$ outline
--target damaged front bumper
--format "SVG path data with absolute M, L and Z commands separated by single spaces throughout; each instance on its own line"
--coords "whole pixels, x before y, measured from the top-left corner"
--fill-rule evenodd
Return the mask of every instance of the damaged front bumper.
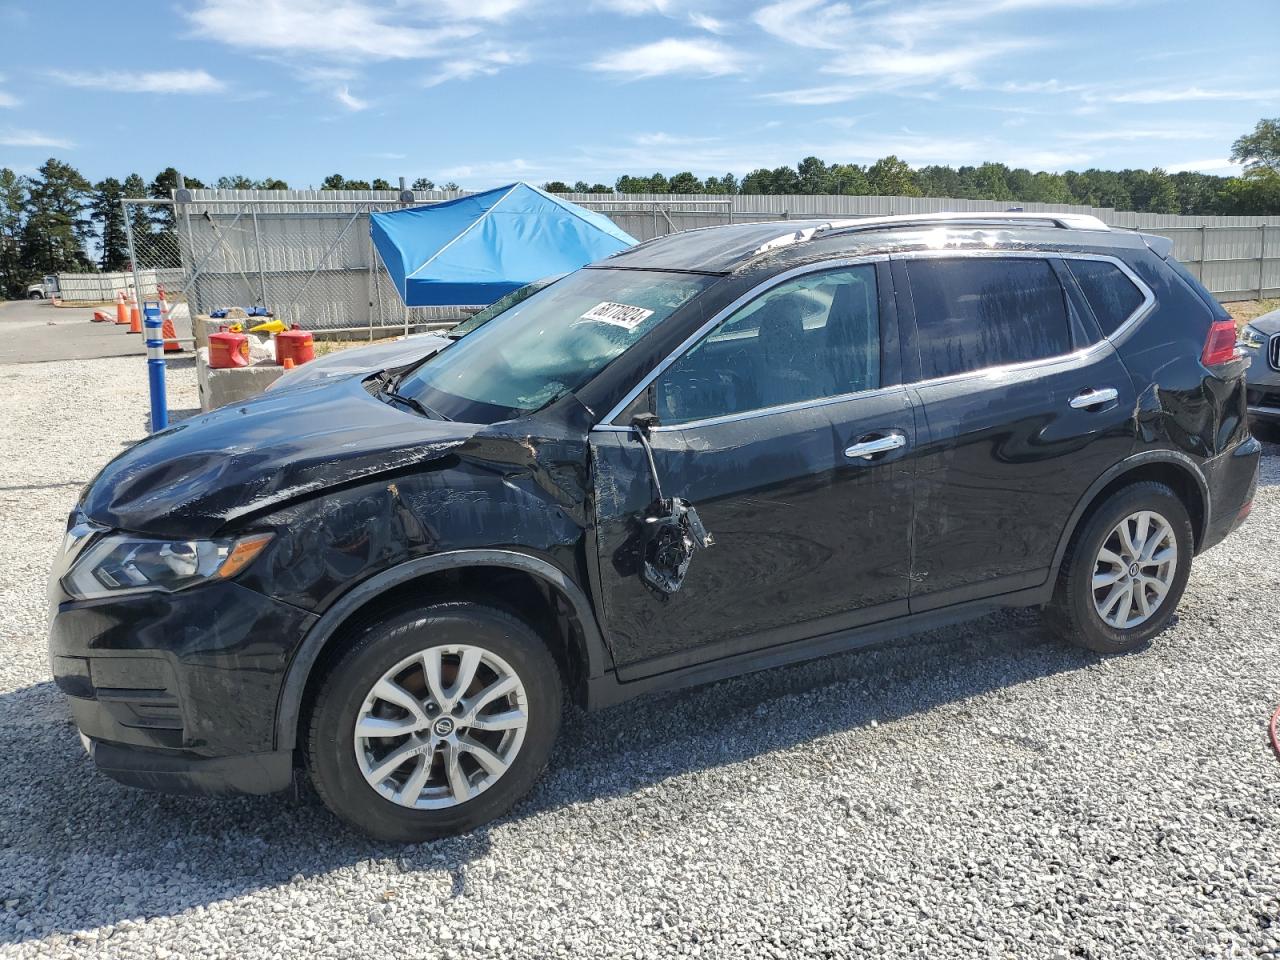
M 275 749 L 275 711 L 284 670 L 293 651 L 316 617 L 229 581 L 172 593 L 154 592 L 90 601 L 72 600 L 55 581 L 51 586 L 50 658 L 55 683 L 66 696 L 79 733 L 97 767 L 110 777 L 130 785 L 181 793 L 272 792 L 288 788 L 292 775 L 292 753 Z

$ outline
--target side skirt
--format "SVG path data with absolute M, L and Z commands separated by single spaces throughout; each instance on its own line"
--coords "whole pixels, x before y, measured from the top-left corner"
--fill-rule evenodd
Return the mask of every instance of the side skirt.
M 694 665 L 628 682 L 620 681 L 613 671 L 587 681 L 587 709 L 592 711 L 605 708 L 647 693 L 671 691 L 704 684 L 763 670 L 839 654 L 865 647 L 889 642 L 910 635 L 978 618 L 997 609 L 1047 605 L 1052 596 L 1052 584 L 1048 584 L 839 631 Z

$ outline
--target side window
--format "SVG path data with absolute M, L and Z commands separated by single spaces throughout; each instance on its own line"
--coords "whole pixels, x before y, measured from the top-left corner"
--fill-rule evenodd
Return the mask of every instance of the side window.
M 1104 336 L 1109 336 L 1131 316 L 1145 300 L 1144 295 L 1118 266 L 1106 261 L 1075 259 L 1067 259 L 1066 263 L 1094 314 Z
M 1071 353 L 1072 343 L 1065 293 L 1050 264 L 1042 258 L 971 257 L 909 260 L 906 265 L 916 317 L 923 379 L 932 378 Z
M 874 265 L 859 266 L 808 275 L 778 285 L 733 313 L 678 359 L 655 381 L 656 411 L 663 424 L 676 424 L 873 389 L 880 385 L 880 349 L 878 305 Z

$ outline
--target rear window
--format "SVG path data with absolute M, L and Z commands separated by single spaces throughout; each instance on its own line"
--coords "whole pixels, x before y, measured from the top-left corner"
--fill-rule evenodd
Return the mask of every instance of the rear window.
M 1067 259 L 1067 263 L 1094 315 L 1104 336 L 1110 336 L 1141 306 L 1145 298 L 1143 294 L 1127 275 L 1114 263 L 1099 260 Z
M 1048 261 L 1040 258 L 971 257 L 952 259 L 921 259 L 908 261 L 907 269 L 917 322 L 922 379 L 927 379 L 1071 353 L 1072 347 L 1065 293 Z

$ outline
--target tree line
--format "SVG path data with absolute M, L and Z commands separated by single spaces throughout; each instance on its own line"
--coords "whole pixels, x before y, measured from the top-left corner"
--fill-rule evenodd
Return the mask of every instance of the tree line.
M 972 166 L 931 165 L 914 168 L 892 154 L 871 164 L 831 163 L 810 155 L 794 166 L 755 169 L 739 180 L 732 173 L 701 179 L 688 170 L 669 177 L 659 172 L 650 176 L 622 175 L 613 185 L 618 193 L 747 195 L 776 194 L 937 197 L 1113 207 L 1118 210 L 1185 215 L 1280 215 L 1280 118 L 1260 120 L 1254 130 L 1234 141 L 1231 159 L 1246 166 L 1242 176 L 1227 177 L 1189 171 L 1170 174 L 1160 168 L 1111 170 L 1095 169 L 1060 173 L 1014 168 L 994 161 Z M 550 181 L 543 186 L 549 192 L 613 192 L 604 185 Z
M 1192 215 L 1280 215 L 1280 118 L 1264 119 L 1233 144 L 1231 159 L 1245 166 L 1241 176 L 1225 177 L 1193 172 L 1168 173 L 1158 168 L 1147 170 L 1037 172 L 993 162 L 957 167 L 934 165 L 914 168 L 893 155 L 869 164 L 831 163 L 809 156 L 794 166 L 755 169 L 739 180 L 733 173 L 701 179 L 691 172 L 619 177 L 612 188 L 601 183 L 550 181 L 543 185 L 548 192 L 698 194 L 827 194 L 942 197 L 1089 205 L 1147 212 Z M 168 199 L 178 183 L 178 172 L 170 166 L 148 181 L 136 173 L 92 183 L 71 165 L 52 157 L 28 177 L 0 167 L 0 295 L 20 296 L 26 285 L 51 272 L 124 271 L 130 262 L 124 211 L 120 201 L 126 198 Z M 130 224 L 139 260 L 153 266 L 179 265 L 171 207 L 138 205 L 130 207 Z M 189 188 L 284 190 L 289 186 L 283 179 L 223 176 L 207 184 L 191 176 L 184 180 Z M 360 180 L 333 173 L 321 182 L 321 190 L 392 190 L 391 182 L 383 178 Z M 411 184 L 416 191 L 436 189 L 432 180 L 420 177 Z M 440 189 L 459 190 L 457 183 L 447 182 Z

